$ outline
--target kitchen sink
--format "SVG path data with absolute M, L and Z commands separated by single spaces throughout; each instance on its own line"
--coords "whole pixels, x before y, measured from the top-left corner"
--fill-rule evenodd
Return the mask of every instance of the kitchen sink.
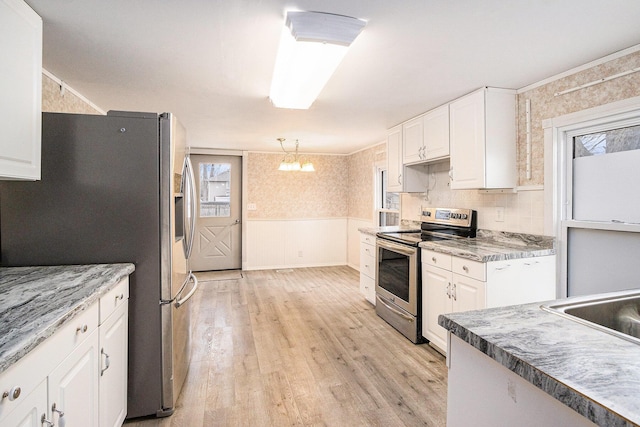
M 540 306 L 543 310 L 547 311 L 635 343 L 640 345 L 640 290 L 626 291 L 573 298 L 566 301 Z

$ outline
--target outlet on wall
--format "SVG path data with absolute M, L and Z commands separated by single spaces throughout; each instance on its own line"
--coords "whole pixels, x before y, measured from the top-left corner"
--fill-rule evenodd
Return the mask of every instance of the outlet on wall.
M 496 207 L 495 216 L 495 221 L 498 222 L 504 222 L 504 207 Z
M 299 251 L 298 252 L 298 257 L 301 257 L 302 259 L 303 255 L 303 251 L 301 250 Z
M 248 203 L 247 205 L 247 209 L 251 211 L 253 211 L 257 210 L 257 207 L 255 203 Z

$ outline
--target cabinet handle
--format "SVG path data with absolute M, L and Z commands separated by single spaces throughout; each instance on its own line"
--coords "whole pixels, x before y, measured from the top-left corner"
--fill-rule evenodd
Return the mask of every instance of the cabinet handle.
M 116 304 L 119 300 L 123 300 L 124 299 L 124 295 L 122 294 L 118 295 L 115 296 Z
M 81 333 L 86 333 L 88 329 L 88 327 L 85 323 L 85 325 L 76 328 L 76 334 Z
M 398 177 L 398 184 L 402 184 L 402 174 L 399 174 Z
M 457 295 L 456 288 L 456 284 L 454 283 L 452 287 L 452 296 L 455 302 L 456 300 L 457 302 Z
M 447 291 L 446 293 L 449 299 L 451 299 L 451 283 L 448 283 L 447 287 Z
M 66 423 L 66 419 L 64 417 L 64 412 L 61 410 L 57 409 L 56 404 L 57 403 L 53 403 L 51 410 L 52 412 L 52 419 L 54 415 L 55 417 L 55 413 L 58 413 L 58 427 L 64 427 Z
M 44 426 L 55 427 L 55 424 L 51 421 L 46 418 L 46 414 L 42 414 L 41 421 L 41 425 Z
M 8 391 L 4 391 L 2 395 L 2 399 L 8 398 L 11 402 L 12 401 L 16 399 L 20 396 L 21 392 L 21 388 L 16 386 L 12 388 Z
M 467 273 L 469 272 L 469 268 L 465 265 L 463 265 L 462 269 Z
M 432 262 L 436 263 L 437 262 L 437 258 L 436 257 L 432 257 Z
M 101 369 L 101 371 L 100 375 L 103 376 L 104 372 L 109 369 L 110 365 L 110 361 L 109 356 L 104 350 L 104 348 L 101 349 L 101 354 L 105 356 L 105 358 L 104 369 Z
M 510 265 L 506 264 L 508 265 L 506 265 L 502 267 L 496 267 L 495 270 L 500 271 L 500 270 L 504 270 L 510 267 Z

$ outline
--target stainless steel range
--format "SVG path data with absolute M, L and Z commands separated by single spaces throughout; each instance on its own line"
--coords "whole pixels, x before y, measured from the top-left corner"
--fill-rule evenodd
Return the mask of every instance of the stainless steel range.
M 477 212 L 469 209 L 439 208 L 423 208 L 421 219 L 421 232 L 377 232 L 376 247 L 377 264 L 376 279 L 376 313 L 415 344 L 423 342 L 421 331 L 421 265 L 419 244 L 424 241 L 475 238 L 477 229 Z

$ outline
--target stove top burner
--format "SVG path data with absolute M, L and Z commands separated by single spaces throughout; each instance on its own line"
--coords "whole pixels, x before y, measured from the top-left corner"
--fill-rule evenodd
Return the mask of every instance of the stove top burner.
M 378 237 L 396 242 L 402 244 L 412 246 L 417 246 L 423 241 L 437 241 L 460 238 L 475 238 L 476 234 L 477 213 L 473 210 L 465 209 L 423 208 L 422 213 L 422 217 L 421 232 L 405 232 L 401 231 L 393 232 L 383 232 L 377 233 Z

